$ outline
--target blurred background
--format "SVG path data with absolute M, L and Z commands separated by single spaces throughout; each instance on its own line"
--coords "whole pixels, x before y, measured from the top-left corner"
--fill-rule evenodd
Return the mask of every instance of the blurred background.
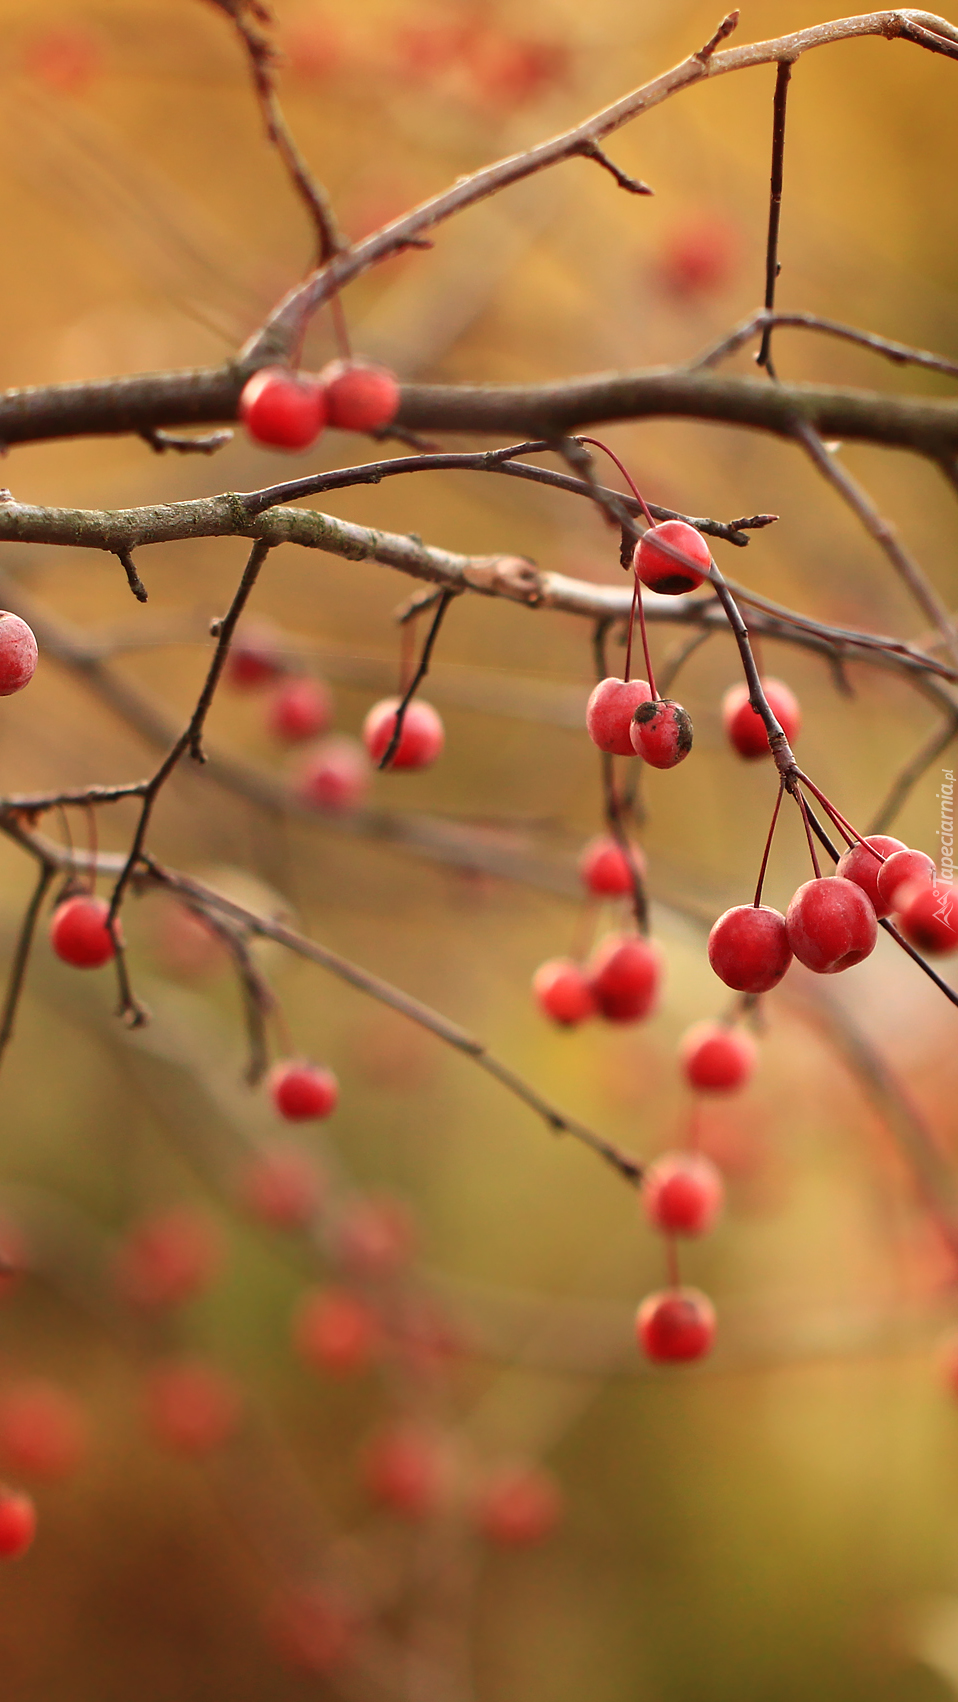
M 79 976 L 39 941 L 3 1081 L 2 1230 L 27 1267 L 0 1310 L 0 1464 L 38 1495 L 41 1529 L 32 1553 L 0 1575 L 0 1688 L 8 1702 L 280 1702 L 324 1694 L 430 1702 L 806 1702 L 807 1697 L 931 1702 L 958 1692 L 958 1414 L 937 1345 L 954 1320 L 954 1267 L 891 1126 L 914 1127 L 876 1083 L 879 1058 L 951 1163 L 958 1073 L 954 1010 L 883 938 L 873 958 L 824 990 L 796 971 L 768 1003 L 756 1084 L 703 1114 L 703 1140 L 730 1186 L 725 1222 L 682 1263 L 719 1307 L 719 1347 L 703 1367 L 648 1372 L 633 1346 L 633 1309 L 665 1277 L 662 1247 L 617 1179 L 428 1035 L 272 947 L 256 958 L 282 1005 L 274 1046 L 328 1063 L 342 1084 L 339 1111 L 300 1147 L 327 1203 L 306 1229 L 271 1226 L 247 1166 L 278 1132 L 264 1092 L 245 1088 L 243 1013 L 229 961 L 204 930 L 156 895 L 127 905 L 132 972 L 155 1020 L 135 1035 L 116 1023 L 110 971 Z M 553 1031 L 532 1005 L 531 972 L 621 919 L 579 896 L 574 856 L 602 823 L 598 762 L 581 724 L 593 666 L 583 623 L 475 598 L 451 606 L 427 689 L 448 729 L 445 756 L 428 774 L 376 776 L 366 817 L 330 817 L 296 802 L 303 752 L 270 733 L 270 689 L 221 691 L 210 719 L 210 749 L 234 761 L 234 783 L 184 772 L 164 792 L 151 835 L 156 855 L 337 949 L 468 1027 L 557 1102 L 644 1158 L 684 1140 L 690 1109 L 674 1056 L 685 1027 L 726 1007 L 705 959 L 703 922 L 750 896 L 775 787 L 767 765 L 741 763 L 725 745 L 718 703 L 739 672 L 732 642 L 716 636 L 686 663 L 679 692 L 697 728 L 692 760 L 646 782 L 643 842 L 669 981 L 660 1013 L 643 1027 Z M 262 133 L 229 21 L 201 0 L 1 0 L 0 177 L 5 216 L 0 362 L 6 387 L 221 361 L 308 265 L 310 232 Z M 609 153 L 656 192 L 636 200 L 582 160 L 541 176 L 443 226 L 433 248 L 383 264 L 344 299 L 356 347 L 409 379 L 529 381 L 689 358 L 762 301 L 773 71 L 763 67 L 690 91 L 610 139 Z M 720 20 L 710 4 L 563 0 L 366 0 L 354 7 L 275 0 L 284 105 L 296 136 L 354 238 L 479 165 L 574 122 L 703 44 Z M 958 357 L 953 171 L 957 66 L 904 45 L 869 39 L 810 54 L 796 67 L 790 100 L 779 301 Z M 42 658 L 34 685 L 0 714 L 3 792 L 139 778 L 156 758 L 128 703 L 147 702 L 172 736 L 191 707 L 246 548 L 220 539 L 139 552 L 150 604 L 135 607 L 114 559 L 91 552 L 7 547 L 0 599 L 37 621 Z M 919 638 L 924 625 L 883 558 L 797 452 L 745 432 L 655 421 L 607 432 L 650 499 L 693 514 L 782 516 L 743 550 L 717 545 L 719 566 L 755 590 L 823 620 Z M 415 587 L 383 568 L 284 549 L 271 556 L 251 613 L 287 666 L 328 681 L 336 734 L 355 737 L 371 701 L 395 689 L 401 657 L 393 610 Z M 617 544 L 588 505 L 518 481 L 433 473 L 330 497 L 329 511 L 457 550 L 524 552 L 548 569 L 618 583 Z M 104 509 L 248 488 L 379 453 L 332 432 L 307 457 L 276 457 L 237 437 L 214 458 L 159 456 L 137 440 L 54 444 L 10 453 L 2 477 L 20 501 Z M 802 698 L 801 762 L 854 822 L 865 824 L 936 720 L 928 703 L 889 674 L 853 665 L 841 686 L 818 658 L 767 644 L 763 662 Z M 854 446 L 845 462 L 874 492 L 950 606 L 957 600 L 955 497 L 924 463 Z M 370 1501 L 368 1438 L 393 1424 L 414 1425 L 452 1488 L 413 1519 Z M 387 1337 L 343 1364 L 290 1338 L 306 1291 L 332 1283 L 370 1306 Z M 776 344 L 781 376 L 945 394 L 944 382 L 787 331 Z M 471 1509 L 487 1476 L 515 1463 L 548 1474 L 542 1543 L 482 1540 Z M 148 1222 L 164 1224 L 188 1274 L 153 1305 L 123 1286 Z M 182 1395 L 158 1415 L 154 1362 L 183 1354 L 219 1379 L 220 1406 Z M 917 782 L 892 832 L 936 855 L 941 764 Z M 33 880 L 33 865 L 0 841 L 0 927 L 9 954 Z M 824 19 L 807 0 L 747 4 L 738 34 L 756 40 Z M 807 866 L 796 822 L 785 819 L 771 864 L 768 901 L 784 906 Z M 100 646 L 99 670 L 55 660 L 52 630 Z M 123 805 L 96 816 L 100 848 L 125 846 L 134 817 Z M 325 316 L 311 328 L 303 361 L 316 368 L 336 352 Z M 49 831 L 86 845 L 92 824 L 74 811 Z

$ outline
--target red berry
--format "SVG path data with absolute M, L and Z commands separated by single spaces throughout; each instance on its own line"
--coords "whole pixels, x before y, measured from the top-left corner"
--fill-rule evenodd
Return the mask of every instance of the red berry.
M 28 1495 L 5 1488 L 0 1486 L 0 1558 L 18 1558 L 27 1551 L 34 1539 L 36 1528 L 36 1515 L 34 1503 Z
M 504 1466 L 489 1477 L 479 1491 L 475 1512 L 478 1525 L 483 1535 L 498 1546 L 512 1548 L 532 1545 L 549 1538 L 561 1520 L 563 1508 L 561 1491 L 552 1476 L 540 1468 L 531 1466 Z
M 297 790 L 304 802 L 332 811 L 344 811 L 358 808 L 364 800 L 369 786 L 369 765 L 364 751 L 357 741 L 347 737 L 329 737 L 306 757 L 300 772 Z
M 445 738 L 443 723 L 436 710 L 427 702 L 417 699 L 410 702 L 404 715 L 399 743 L 389 763 L 390 769 L 418 770 L 430 766 L 442 751 Z M 363 723 L 362 738 L 370 759 L 378 765 L 386 753 L 393 736 L 400 699 L 394 697 L 380 701 L 369 710 Z
M 336 1376 L 349 1376 L 366 1369 L 380 1343 L 381 1331 L 377 1317 L 363 1301 L 346 1290 L 328 1288 L 311 1292 L 302 1301 L 294 1321 L 294 1346 L 308 1365 Z
M 337 36 L 325 25 L 311 20 L 288 28 L 283 37 L 283 52 L 292 74 L 307 80 L 320 80 L 338 69 L 341 58 L 341 47 Z
M 334 361 L 322 370 L 318 378 L 325 388 L 326 406 L 329 424 L 340 429 L 368 432 L 381 430 L 391 422 L 399 408 L 400 390 L 396 376 L 387 369 L 362 363 Z
M 228 654 L 225 671 L 225 680 L 236 689 L 254 689 L 279 678 L 285 669 L 278 636 L 272 626 L 250 623 L 240 628 L 234 637 Z
M 613 897 L 631 894 L 633 890 L 632 875 L 628 859 L 618 841 L 608 834 L 590 840 L 580 854 L 579 865 L 580 875 L 587 889 L 596 896 Z M 640 877 L 644 877 L 646 870 L 645 858 L 639 846 L 631 844 L 631 856 Z
M 114 943 L 107 926 L 109 907 L 107 902 L 93 896 L 79 895 L 62 902 L 54 911 L 50 925 L 50 939 L 54 951 L 61 960 L 75 967 L 84 968 L 100 967 L 115 956 Z
M 362 1456 L 362 1476 L 367 1491 L 373 1500 L 400 1516 L 414 1520 L 424 1519 L 439 1506 L 444 1486 L 444 1459 L 435 1437 L 407 1427 L 383 1432 L 368 1443 Z
M 641 1304 L 636 1319 L 636 1330 L 639 1343 L 648 1357 L 657 1362 L 691 1361 L 705 1356 L 713 1346 L 716 1329 L 716 1319 L 713 1305 L 705 1294 L 693 1288 L 674 1288 L 649 1295 Z
M 696 588 L 710 574 L 711 558 L 708 543 L 698 530 L 684 521 L 671 519 L 650 527 L 639 540 L 633 553 L 633 565 L 640 581 L 650 589 L 660 594 L 678 595 Z
M 840 876 L 807 881 L 795 892 L 786 914 L 788 942 L 794 955 L 808 968 L 818 973 L 837 973 L 859 963 L 873 951 L 877 940 L 877 922 L 874 909 L 860 886 Z
M 726 734 L 737 753 L 747 759 L 761 758 L 769 754 L 770 748 L 764 723 L 749 702 L 749 687 L 743 683 L 729 688 L 722 699 L 722 716 Z M 798 701 L 787 685 L 775 679 L 762 679 L 761 683 L 769 706 L 782 729 L 790 746 L 801 729 L 801 712 Z
M 270 1072 L 267 1085 L 276 1111 L 287 1121 L 300 1121 L 325 1118 L 332 1114 L 338 1102 L 339 1090 L 337 1079 L 331 1070 L 305 1061 L 284 1060 L 276 1064 Z
M 902 848 L 893 852 L 879 869 L 878 880 L 879 901 L 883 907 L 877 910 L 878 916 L 883 916 L 898 908 L 897 900 L 899 892 L 903 887 L 915 884 L 932 885 L 937 879 L 936 866 L 931 858 L 920 851 Z
M 287 742 L 294 743 L 312 738 L 326 730 L 332 718 L 332 703 L 329 692 L 322 682 L 311 678 L 302 677 L 287 680 L 278 687 L 269 705 L 267 716 L 269 730 L 277 738 Z
M 680 1050 L 681 1065 L 689 1085 L 698 1091 L 723 1092 L 735 1090 L 745 1085 L 753 1073 L 757 1055 L 755 1044 L 747 1034 L 718 1022 L 703 1022 L 693 1026 L 683 1038 Z
M 570 959 L 560 958 L 546 961 L 535 972 L 532 983 L 534 996 L 544 1014 L 563 1026 L 574 1026 L 596 1014 L 596 1003 L 587 977 L 581 966 Z
M 895 838 L 885 835 L 874 835 L 861 842 L 856 842 L 839 859 L 836 870 L 838 876 L 852 881 L 861 888 L 871 903 L 877 917 L 886 917 L 892 908 L 890 903 L 885 902 L 880 890 L 880 877 L 885 866 L 881 859 L 906 850 L 903 843 Z M 877 858 L 867 849 L 868 845 L 882 856 Z
M 402 1201 L 388 1196 L 359 1199 L 344 1210 L 337 1225 L 336 1242 L 339 1258 L 349 1273 L 367 1278 L 377 1278 L 391 1275 L 408 1263 L 415 1247 L 415 1230 L 411 1214 Z
M 637 935 L 609 934 L 597 947 L 588 964 L 589 984 L 600 1013 L 607 1021 L 632 1022 L 650 1016 L 657 1002 L 662 975 L 662 954 L 657 944 Z
M 735 255 L 736 243 L 733 227 L 725 220 L 714 215 L 704 214 L 683 222 L 668 233 L 659 256 L 658 269 L 663 285 L 672 294 L 682 300 L 720 291 L 728 283 Z
M 709 1230 L 720 1212 L 724 1201 L 724 1189 L 721 1174 L 707 1157 L 693 1152 L 677 1152 L 663 1155 L 647 1168 L 642 1187 L 642 1197 L 649 1222 L 657 1229 L 670 1234 L 699 1235 Z
M 630 736 L 633 748 L 649 765 L 658 769 L 669 769 L 679 764 L 690 752 L 693 740 L 692 722 L 686 710 L 679 704 L 671 700 L 651 700 L 636 709 L 631 725 Z
M 560 44 L 530 39 L 512 38 L 495 30 L 485 30 L 478 35 L 470 59 L 470 68 L 478 93 L 483 100 L 503 107 L 516 106 L 535 98 L 565 75 L 568 63 L 568 50 Z
M 148 1309 L 165 1309 L 189 1301 L 209 1286 L 219 1271 L 222 1261 L 221 1243 L 213 1225 L 205 1216 L 188 1206 L 180 1206 L 142 1220 L 128 1235 L 117 1252 L 117 1276 L 120 1287 L 126 1298 L 136 1306 Z
M 317 1214 L 324 1190 L 323 1179 L 311 1155 L 299 1146 L 286 1142 L 276 1141 L 263 1146 L 257 1155 L 249 1160 L 241 1179 L 241 1192 L 244 1204 L 252 1217 L 275 1228 L 298 1229 L 310 1224 Z
M 747 905 L 730 908 L 716 921 L 709 935 L 708 954 L 711 966 L 722 981 L 733 990 L 755 994 L 769 991 L 781 981 L 792 960 L 792 950 L 788 940 L 785 917 L 772 907 Z
M 920 881 L 899 889 L 896 898 L 897 918 L 900 929 L 907 940 L 919 950 L 932 954 L 947 954 L 958 947 L 958 901 L 952 887 L 936 881 L 929 885 Z
M 100 68 L 101 53 L 97 42 L 86 30 L 69 28 L 48 30 L 31 38 L 24 49 L 24 71 L 57 94 L 81 94 L 89 87 Z
M 157 1442 L 175 1454 L 200 1457 L 224 1445 L 236 1431 L 240 1414 L 240 1397 L 232 1380 L 216 1368 L 199 1359 L 186 1359 L 157 1366 L 148 1377 L 144 1391 L 147 1422 Z
M 608 677 L 596 685 L 590 696 L 586 712 L 586 724 L 589 735 L 598 748 L 610 754 L 632 756 L 634 752 L 631 740 L 632 717 L 639 706 L 651 700 L 651 691 L 647 682 L 640 680 L 624 681 L 615 677 Z
M 80 1464 L 87 1450 L 87 1429 L 81 1406 L 72 1396 L 55 1384 L 39 1379 L 28 1379 L 10 1388 L 0 1399 L 0 1457 L 7 1469 L 49 1480 L 58 1480 L 70 1476 Z
M 0 696 L 12 695 L 24 688 L 32 679 L 37 665 L 38 655 L 37 641 L 30 627 L 18 616 L 7 611 L 0 611 Z
M 299 451 L 309 448 L 320 435 L 326 422 L 326 402 L 323 387 L 316 378 L 302 376 L 282 367 L 260 369 L 247 381 L 240 396 L 238 414 L 253 442 L 271 447 Z
M 269 1638 L 281 1659 L 294 1668 L 320 1675 L 328 1673 L 341 1666 L 350 1653 L 355 1637 L 355 1618 L 339 1597 L 323 1583 L 306 1583 L 285 1590 L 274 1599 L 266 1623 Z

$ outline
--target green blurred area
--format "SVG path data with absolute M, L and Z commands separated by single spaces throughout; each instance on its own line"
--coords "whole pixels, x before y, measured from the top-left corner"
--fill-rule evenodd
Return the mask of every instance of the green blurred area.
M 472 1637 L 480 1702 L 932 1701 L 958 1690 L 958 1418 L 933 1361 L 955 1280 L 905 1164 L 828 1036 L 785 989 L 771 1001 L 757 1086 L 711 1114 L 711 1146 L 730 1178 L 726 1222 L 682 1267 L 718 1304 L 721 1348 L 708 1368 L 648 1375 L 630 1345 L 635 1302 L 664 1279 L 662 1250 L 617 1179 L 436 1042 L 307 965 L 264 954 L 296 1048 L 335 1067 L 343 1096 L 322 1148 L 360 1188 L 396 1191 L 416 1210 L 425 1267 L 440 1290 L 509 1343 L 453 1371 L 453 1418 L 480 1450 L 544 1455 L 569 1496 L 563 1532 L 539 1553 L 483 1561 Z M 309 263 L 309 230 L 265 142 L 228 21 L 200 0 L 1 1 L 0 170 L 6 229 L 0 368 L 7 387 L 220 361 Z M 731 640 L 713 638 L 680 675 L 697 742 L 685 767 L 648 777 L 645 844 L 670 977 L 662 1012 L 642 1030 L 547 1031 L 527 992 L 532 969 L 582 936 L 580 907 L 544 891 L 442 867 L 322 824 L 274 818 L 193 774 L 174 779 L 156 812 L 151 845 L 161 859 L 229 886 L 244 871 L 316 937 L 466 1025 L 564 1107 L 644 1157 L 683 1139 L 687 1107 L 673 1052 L 688 1023 L 725 1007 L 683 902 L 710 916 L 750 895 L 775 788 L 767 767 L 740 765 L 723 744 L 718 703 L 739 670 Z M 2 1203 L 37 1214 L 86 1267 L 138 1211 L 193 1197 L 220 1219 L 230 1252 L 224 1277 L 170 1332 L 232 1368 L 336 1525 L 366 1529 L 354 1451 L 383 1408 L 379 1384 L 327 1385 L 293 1362 L 287 1318 L 309 1270 L 297 1252 L 243 1223 L 213 1185 L 214 1155 L 270 1127 L 261 1096 L 242 1089 L 242 1012 L 228 972 L 192 980 L 169 969 L 169 909 L 152 897 L 126 911 L 134 976 L 155 1022 L 132 1037 L 114 1021 L 110 973 L 79 977 L 39 944 L 3 1082 Z M 520 381 L 682 360 L 754 308 L 762 294 L 773 70 L 764 67 L 693 89 L 611 138 L 610 153 L 657 192 L 634 199 L 584 160 L 542 175 L 442 227 L 433 250 L 384 264 L 345 297 L 356 346 L 411 379 Z M 92 1417 L 91 1458 L 73 1482 L 40 1490 L 41 1536 L 29 1557 L 0 1574 L 0 1698 L 8 1702 L 283 1702 L 326 1693 L 325 1680 L 287 1675 L 264 1646 L 257 1620 L 274 1578 L 231 1507 L 250 1460 L 228 1475 L 163 1460 L 143 1437 L 138 1363 L 64 1261 L 64 1281 L 27 1281 L 0 1314 L 0 1375 L 52 1375 L 83 1396 Z M 611 100 L 706 41 L 719 18 L 704 4 L 366 0 L 351 9 L 276 0 L 288 119 L 352 234 Z M 958 66 L 903 44 L 864 39 L 804 57 L 791 86 L 779 301 L 958 356 L 953 170 Z M 377 776 L 374 803 L 473 822 L 506 844 L 571 852 L 601 825 L 599 770 L 584 731 L 548 711 L 590 687 L 589 631 L 573 619 L 465 597 L 448 614 L 428 691 L 447 721 L 446 756 L 425 776 Z M 607 431 L 649 498 L 694 514 L 782 516 L 743 550 L 717 546 L 719 566 L 755 590 L 825 620 L 918 638 L 924 626 L 886 562 L 795 449 L 739 431 L 656 421 Z M 196 637 L 225 606 L 245 559 L 242 542 L 219 539 L 140 551 L 150 605 L 134 607 L 116 561 L 89 552 L 10 547 L 2 565 L 50 613 L 87 631 L 131 634 L 116 670 L 181 718 L 193 704 L 210 648 Z M 526 552 L 544 567 L 616 583 L 617 545 L 591 508 L 557 492 L 468 474 L 431 474 L 331 497 L 330 512 L 458 550 Z M 214 459 L 159 456 L 132 439 L 16 449 L 2 475 L 19 501 L 110 508 L 245 488 L 374 454 L 333 432 L 307 457 L 276 458 L 237 438 Z M 763 662 L 803 699 L 802 764 L 854 822 L 864 822 L 934 723 L 930 705 L 886 674 L 850 666 L 847 697 L 821 660 L 767 644 Z M 387 569 L 283 549 L 271 556 L 254 607 L 318 666 L 361 658 L 390 686 L 399 653 L 392 612 L 412 587 Z M 42 657 L 35 683 L 0 715 L 3 792 L 139 777 L 153 756 L 78 680 Z M 952 1011 L 884 941 L 834 992 L 901 1075 L 951 1154 L 958 1080 Z M 400 32 L 481 15 L 493 27 L 565 49 L 563 73 L 520 101 L 451 71 L 413 77 L 403 66 Z M 846 454 L 951 606 L 956 600 L 954 495 L 923 463 L 858 446 Z M 779 334 L 780 375 L 937 394 L 943 382 L 798 333 Z M 270 772 L 295 768 L 263 731 L 262 698 L 220 693 L 209 740 Z M 711 225 L 728 249 L 712 287 L 681 291 L 667 277 L 674 242 Z M 823 9 L 771 0 L 743 8 L 742 40 L 821 22 Z M 9 954 L 34 871 L 4 840 L 0 924 Z M 936 851 L 938 769 L 917 784 L 895 831 Z M 797 820 L 776 843 L 768 897 L 783 905 L 807 866 Z M 87 73 L 53 77 L 37 45 L 76 32 L 92 54 Z M 355 735 L 375 690 L 336 685 L 336 728 Z M 97 816 L 100 846 L 123 848 L 134 818 L 124 805 Z M 335 352 L 325 317 L 310 330 L 304 360 L 315 368 Z M 479 670 L 496 712 L 469 709 Z M 611 1374 L 588 1376 L 600 1343 Z

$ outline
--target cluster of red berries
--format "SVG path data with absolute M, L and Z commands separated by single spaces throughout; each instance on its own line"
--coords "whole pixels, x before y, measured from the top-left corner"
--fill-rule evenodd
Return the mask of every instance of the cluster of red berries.
M 259 369 L 243 386 L 237 412 L 252 441 L 263 446 L 301 452 L 313 446 L 327 425 L 348 431 L 379 432 L 392 422 L 399 406 L 400 390 L 394 374 L 384 368 L 361 362 L 336 360 L 325 367 L 319 374 L 310 374 L 279 366 Z
M 609 677 L 599 682 L 591 694 L 586 711 L 587 730 L 594 743 L 606 754 L 629 756 L 639 754 L 652 768 L 669 769 L 682 762 L 692 748 L 693 732 L 691 720 L 684 708 L 672 699 L 659 699 L 649 681 Z M 633 555 L 637 597 L 639 583 L 662 595 L 679 595 L 694 589 L 706 580 L 712 563 L 709 548 L 701 533 L 684 521 L 669 520 L 650 527 L 637 542 Z
M 547 960 L 535 972 L 532 983 L 533 994 L 542 1012 L 562 1027 L 573 1027 L 596 1015 L 615 1023 L 637 1022 L 651 1015 L 657 1004 L 663 971 L 662 954 L 655 943 L 636 934 L 613 932 L 599 942 L 586 964 L 567 957 Z M 626 849 L 610 836 L 600 836 L 587 843 L 580 858 L 580 874 L 587 890 L 596 897 L 615 898 L 631 894 L 634 878 L 643 879 L 646 864 L 640 848 L 630 843 Z
M 398 68 L 405 79 L 417 82 L 453 77 L 455 91 L 482 104 L 500 107 L 516 107 L 542 95 L 569 73 L 569 49 L 557 41 L 508 34 L 487 22 L 441 23 L 431 21 L 404 25 L 394 38 Z
M 703 1154 L 693 1149 L 666 1153 L 647 1167 L 642 1184 L 643 1203 L 649 1224 L 668 1237 L 703 1235 L 714 1225 L 723 1207 L 724 1189 L 720 1170 Z M 649 1295 L 640 1305 L 636 1320 L 637 1340 L 648 1358 L 661 1363 L 696 1360 L 711 1351 L 716 1329 L 715 1309 L 707 1296 L 697 1289 L 682 1286 L 675 1279 L 669 1288 Z M 747 1085 L 756 1063 L 756 1046 L 746 1034 L 724 1022 L 703 1022 L 690 1029 L 680 1044 L 680 1062 L 685 1079 L 694 1092 L 703 1094 L 730 1093 Z
M 958 950 L 958 902 L 951 886 L 939 882 L 932 859 L 888 836 L 878 835 L 852 844 L 839 861 L 835 876 L 813 878 L 798 888 L 785 915 L 762 904 L 733 907 L 717 920 L 709 936 L 708 953 L 713 969 L 728 986 L 751 995 L 769 991 L 781 981 L 794 957 L 815 973 L 838 973 L 864 960 L 876 946 L 878 920 L 895 914 L 901 932 L 916 948 L 936 955 Z
M 335 714 L 332 696 L 324 681 L 292 672 L 273 633 L 265 627 L 248 627 L 237 635 L 230 653 L 225 679 L 234 688 L 245 691 L 272 687 L 266 710 L 266 725 L 273 736 L 288 744 L 304 744 L 327 732 Z M 392 697 L 378 701 L 366 714 L 359 741 L 346 735 L 329 735 L 303 754 L 296 788 L 303 801 L 334 812 L 359 808 L 368 793 L 372 766 L 380 765 L 392 741 L 401 699 Z M 399 742 L 389 761 L 389 770 L 419 771 L 432 765 L 443 751 L 445 732 L 441 717 L 431 704 L 416 698 L 406 705 Z

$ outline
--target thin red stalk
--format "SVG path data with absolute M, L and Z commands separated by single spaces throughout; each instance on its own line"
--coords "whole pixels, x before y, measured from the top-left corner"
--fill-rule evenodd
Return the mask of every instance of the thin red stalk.
M 882 855 L 866 842 L 863 836 L 859 834 L 815 784 L 800 772 L 799 777 L 802 784 L 806 786 L 823 807 L 833 823 L 851 844 L 857 842 L 862 844 L 880 861 L 884 861 Z
M 642 495 L 629 472 L 617 455 L 603 441 L 587 436 L 580 436 L 579 441 L 596 447 L 603 451 L 615 464 L 628 484 L 634 497 L 638 501 L 648 525 L 653 528 L 655 522 L 647 505 Z
M 758 908 L 760 905 L 763 886 L 768 864 L 774 834 L 784 793 L 784 781 L 780 779 L 778 794 L 774 807 L 757 883 L 753 907 Z
M 675 1237 L 670 1235 L 666 1241 L 666 1257 L 668 1281 L 673 1288 L 678 1288 L 681 1283 L 679 1267 L 677 1243 Z
M 636 609 L 641 607 L 638 578 L 636 574 L 630 611 L 627 640 L 624 675 L 625 682 L 630 680 L 633 637 Z M 643 634 L 644 632 L 644 616 L 643 618 Z
M 822 878 L 805 800 L 797 789 L 793 794 L 800 809 L 808 843 L 814 874 L 816 879 Z
M 647 677 L 653 700 L 658 701 L 658 697 L 649 646 L 646 622 L 641 589 L 637 572 L 635 578 L 635 593 L 634 604 L 637 602 L 643 648 L 647 672 Z

